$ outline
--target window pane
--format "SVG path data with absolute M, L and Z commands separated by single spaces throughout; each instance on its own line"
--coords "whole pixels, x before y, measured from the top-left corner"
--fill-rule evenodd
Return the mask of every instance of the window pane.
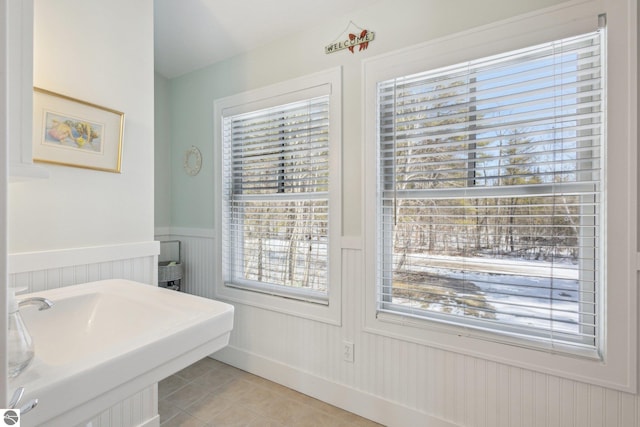
M 325 96 L 224 118 L 225 192 L 225 214 L 230 236 L 227 244 L 230 278 L 233 285 L 271 292 L 277 287 L 286 294 L 287 289 L 306 290 L 313 293 L 327 295 L 328 256 L 329 122 L 329 97 Z
M 596 318 L 599 289 L 601 232 L 600 208 L 602 171 L 601 152 L 603 128 L 600 35 L 593 33 L 463 64 L 379 83 L 379 213 L 380 233 L 379 310 L 449 322 L 588 347 L 597 346 Z
M 232 213 L 237 217 L 234 233 L 238 241 L 234 267 L 234 275 L 247 280 L 308 289 L 316 291 L 326 292 L 327 278 L 327 220 L 328 204 L 326 200 L 287 201 L 283 202 L 266 200 L 241 202 L 234 204 Z

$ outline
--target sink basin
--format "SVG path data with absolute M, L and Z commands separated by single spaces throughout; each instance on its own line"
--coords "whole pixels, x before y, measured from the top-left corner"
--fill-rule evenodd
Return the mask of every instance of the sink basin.
M 22 307 L 21 312 L 29 330 L 37 345 L 37 353 L 40 360 L 48 365 L 63 365 L 82 362 L 100 354 L 117 352 L 128 346 L 134 346 L 146 337 L 152 338 L 153 332 L 170 330 L 174 323 L 189 320 L 192 314 L 174 306 L 175 293 L 154 292 L 153 299 L 149 296 L 140 299 L 131 291 L 132 285 L 128 283 L 127 288 L 109 283 L 103 283 L 98 286 L 81 286 L 87 289 L 96 289 L 92 292 L 64 297 L 60 294 L 47 296 L 55 303 L 51 309 L 39 312 L 36 307 Z M 136 292 L 147 294 L 148 289 L 142 288 Z M 122 294 L 116 293 L 122 289 Z
M 9 390 L 25 386 L 24 403 L 32 398 L 39 398 L 39 405 L 21 420 L 22 426 L 39 425 L 76 425 L 137 392 L 227 345 L 233 325 L 233 305 L 126 280 L 106 280 L 18 296 L 18 299 L 34 296 L 49 298 L 55 304 L 51 309 L 41 311 L 30 305 L 20 309 L 35 346 L 35 358 L 25 371 L 10 381 Z

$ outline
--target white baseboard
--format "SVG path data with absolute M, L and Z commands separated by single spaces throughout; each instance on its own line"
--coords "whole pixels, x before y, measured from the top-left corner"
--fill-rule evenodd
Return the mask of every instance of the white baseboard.
M 280 384 L 335 406 L 390 427 L 420 426 L 427 427 L 458 427 L 449 422 L 415 410 L 402 405 L 326 379 L 279 362 L 232 346 L 228 346 L 211 356 L 225 363 Z
M 160 417 L 158 413 L 156 416 L 144 422 L 137 427 L 159 427 L 160 425 Z

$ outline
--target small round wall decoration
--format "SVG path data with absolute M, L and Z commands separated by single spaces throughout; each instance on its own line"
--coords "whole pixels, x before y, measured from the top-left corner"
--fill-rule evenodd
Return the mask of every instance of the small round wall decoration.
M 194 176 L 198 174 L 201 168 L 202 164 L 202 158 L 200 150 L 197 147 L 193 146 L 189 149 L 185 151 L 184 160 L 183 166 L 186 173 L 191 176 Z

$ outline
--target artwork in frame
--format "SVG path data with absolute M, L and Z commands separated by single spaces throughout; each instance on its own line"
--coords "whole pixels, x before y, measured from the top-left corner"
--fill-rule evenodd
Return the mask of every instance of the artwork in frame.
M 34 88 L 33 155 L 35 161 L 119 173 L 121 169 L 124 125 L 124 113 L 70 97 L 39 88 Z

